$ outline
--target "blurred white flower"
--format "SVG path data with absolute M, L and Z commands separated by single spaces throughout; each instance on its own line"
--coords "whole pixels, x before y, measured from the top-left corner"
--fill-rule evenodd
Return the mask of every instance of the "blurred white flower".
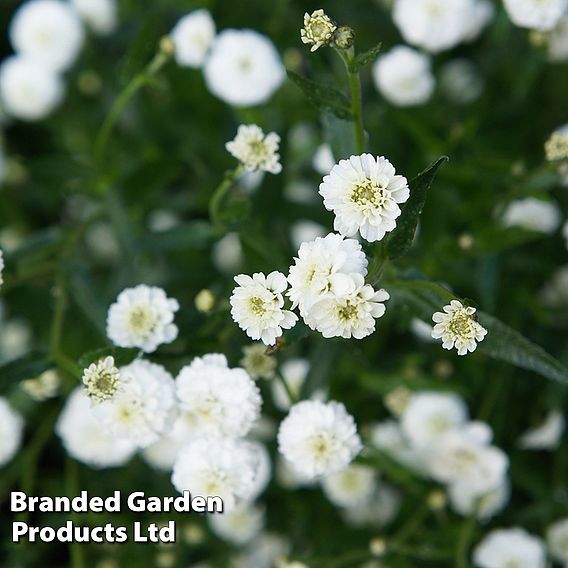
M 400 45 L 394 47 L 387 53 L 379 57 L 373 65 L 372 72 L 375 86 L 389 102 L 397 106 L 413 106 L 425 104 L 430 98 L 434 90 L 435 80 L 431 70 L 430 58 L 426 55 L 406 46 Z
M 344 469 L 360 451 L 362 446 L 353 417 L 348 414 L 343 404 L 333 401 L 326 403 L 315 401 L 303 401 L 294 405 L 287 416 L 280 425 L 278 436 L 279 451 L 300 473 L 308 477 L 321 477 Z
M 59 0 L 30 0 L 22 5 L 15 14 L 10 24 L 9 31 L 10 40 L 15 52 L 37 63 L 38 67 L 50 69 L 54 71 L 65 71 L 75 62 L 83 43 L 84 35 L 81 21 L 74 9 L 68 4 Z
M 461 483 L 451 484 L 448 488 L 448 493 L 452 507 L 458 514 L 468 517 L 475 513 L 477 519 L 482 522 L 486 522 L 503 510 L 509 501 L 511 492 L 510 484 L 507 479 L 503 479 L 503 481 L 490 491 L 481 495 L 473 488 L 465 483 Z
M 318 189 L 323 198 L 325 208 L 335 213 L 334 229 L 349 238 L 359 232 L 364 239 L 372 242 L 381 240 L 385 235 L 396 227 L 396 220 L 401 214 L 400 204 L 406 202 L 410 195 L 406 178 L 396 174 L 395 169 L 385 157 L 375 157 L 370 154 L 364 154 L 360 156 L 351 156 L 349 160 L 341 160 L 323 180 Z
M 561 411 L 557 410 L 551 410 L 548 414 L 544 422 L 540 425 L 525 432 L 520 438 L 517 445 L 522 449 L 529 450 L 553 450 L 558 447 L 565 429 L 565 418 Z
M 457 104 L 468 104 L 478 99 L 482 92 L 484 86 L 483 81 L 473 63 L 467 59 L 452 59 L 444 64 L 440 71 L 440 85 L 446 96 L 453 102 Z
M 271 41 L 267 37 L 252 30 L 240 30 L 228 29 L 220 33 L 214 43 L 210 54 L 206 61 L 204 69 L 206 83 L 211 92 L 222 100 L 232 105 L 242 107 L 253 106 L 265 103 L 281 85 L 285 77 L 285 71 L 279 55 Z
M 177 402 L 175 396 L 175 386 L 173 378 L 161 365 L 138 359 L 126 366 L 119 368 L 122 379 L 119 389 L 111 399 L 103 401 L 93 406 L 93 410 L 102 427 L 108 432 L 118 438 L 128 440 L 139 447 L 144 448 L 154 443 L 171 430 L 177 414 Z
M 199 437 L 188 444 L 179 454 L 173 467 L 172 480 L 173 485 L 180 493 L 188 489 L 193 496 L 219 496 L 223 501 L 224 511 L 229 511 L 234 508 L 238 501 L 248 499 L 254 484 L 258 462 L 257 456 L 253 454 L 246 442 L 238 439 Z
M 128 440 L 122 439 L 106 432 L 102 427 L 94 414 L 92 404 L 82 387 L 78 387 L 70 394 L 58 419 L 55 430 L 69 456 L 93 468 L 102 468 L 122 466 L 132 457 L 136 450 L 136 446 Z
M 457 300 L 452 300 L 449 305 L 443 306 L 443 312 L 435 312 L 432 317 L 435 324 L 432 331 L 432 337 L 435 339 L 441 339 L 443 348 L 449 350 L 455 347 L 460 356 L 466 355 L 469 352 L 473 352 L 477 347 L 477 343 L 481 342 L 487 334 L 487 330 L 478 323 L 475 315 L 476 309 L 472 307 L 465 307 Z
M 487 0 L 475 0 L 473 9 L 470 17 L 466 23 L 464 41 L 469 42 L 473 41 L 478 38 L 485 28 L 493 19 L 495 15 L 495 8 L 491 1 Z
M 559 268 L 551 275 L 549 280 L 545 285 L 540 293 L 540 300 L 546 307 L 554 309 L 561 309 L 568 307 L 568 265 L 564 265 Z M 568 228 L 568 222 L 565 226 Z M 567 240 L 568 238 L 568 230 L 567 231 Z
M 546 552 L 542 540 L 528 533 L 523 528 L 496 529 L 488 534 L 474 550 L 473 559 L 474 564 L 480 568 L 546 568 Z
M 557 205 L 552 202 L 529 197 L 515 201 L 509 204 L 503 215 L 503 225 L 506 227 L 520 227 L 527 230 L 548 234 L 552 234 L 559 228 L 561 221 L 561 214 Z
M 356 527 L 365 526 L 380 528 L 385 526 L 392 522 L 400 510 L 401 496 L 397 490 L 385 483 L 379 482 L 376 487 L 374 493 L 363 503 L 359 505 L 345 508 L 342 512 L 342 515 L 348 523 Z
M 436 443 L 441 435 L 448 431 L 461 428 L 466 422 L 468 418 L 468 411 L 462 398 L 453 393 L 446 393 L 431 391 L 422 391 L 413 394 L 401 416 L 401 429 L 413 446 L 420 448 L 427 448 Z
M 370 500 L 377 486 L 377 476 L 373 467 L 362 465 L 353 464 L 342 470 L 327 476 L 322 479 L 322 488 L 327 498 L 335 505 L 339 507 L 362 507 Z
M 316 172 L 321 175 L 325 175 L 332 169 L 336 162 L 330 144 L 324 143 L 319 145 L 312 159 L 312 166 Z
M 33 379 L 28 379 L 21 382 L 20 385 L 23 391 L 27 394 L 34 400 L 38 402 L 42 402 L 56 396 L 59 390 L 61 382 L 59 374 L 54 369 L 50 369 Z
M 5 59 L 0 66 L 0 101 L 7 114 L 15 118 L 28 121 L 33 121 L 42 119 L 53 112 L 63 98 L 64 87 L 60 76 L 41 64 L 22 56 L 16 55 Z
M 550 33 L 548 37 L 548 56 L 550 61 L 556 62 L 560 62 L 568 60 L 568 14 L 561 18 L 555 28 Z
M 209 11 L 205 9 L 198 9 L 187 14 L 178 21 L 171 32 L 170 36 L 175 46 L 175 51 L 174 56 L 177 63 L 181 66 L 185 66 L 195 68 L 199 68 L 203 66 L 207 55 L 215 39 L 216 29 L 215 23 Z
M 272 465 L 269 453 L 263 444 L 255 440 L 246 439 L 245 443 L 254 463 L 255 473 L 252 485 L 246 500 L 253 501 L 259 497 L 264 492 L 270 481 L 272 473 Z
M 360 243 L 354 239 L 347 239 L 337 234 L 331 233 L 324 237 L 319 237 L 312 241 L 302 243 L 298 252 L 298 256 L 294 258 L 294 265 L 290 266 L 288 279 L 290 286 L 288 293 L 294 308 L 298 305 L 301 315 L 305 317 L 314 304 L 330 292 L 332 285 L 332 277 L 337 274 L 349 275 L 355 273 L 364 277 L 367 273 L 368 262 Z
M 32 341 L 32 331 L 28 322 L 22 319 L 18 318 L 1 322 L 0 329 L 0 359 L 5 359 L 12 360 L 22 356 L 30 350 Z
M 251 542 L 239 558 L 239 562 L 235 568 L 270 568 L 279 567 L 282 560 L 289 554 L 291 546 L 284 536 L 270 533 L 262 533 Z
M 327 228 L 320 224 L 309 220 L 300 220 L 291 225 L 290 230 L 290 239 L 293 246 L 296 250 L 299 249 L 304 242 L 312 241 L 319 237 L 324 237 L 328 232 Z
M 254 380 L 261 379 L 269 380 L 274 378 L 277 365 L 277 359 L 266 353 L 266 347 L 262 344 L 255 343 L 243 347 L 243 357 L 240 362 L 241 365 Z
M 426 322 L 416 317 L 411 319 L 409 329 L 413 333 L 415 337 L 425 342 L 430 342 L 434 341 L 432 337 L 432 332 L 433 326 Z
M 231 141 L 226 143 L 225 147 L 232 156 L 239 160 L 245 169 L 250 172 L 260 170 L 275 174 L 281 173 L 282 168 L 278 151 L 280 139 L 277 133 L 272 132 L 265 135 L 261 128 L 255 124 L 247 125 L 241 124 L 238 128 L 236 137 Z
M 264 525 L 264 509 L 256 505 L 248 503 L 240 503 L 231 510 L 222 514 L 214 514 L 208 515 L 209 524 L 213 532 L 220 538 L 234 545 L 243 545 L 254 539 L 260 532 Z
M 13 409 L 5 398 L 0 397 L 0 468 L 9 462 L 16 453 L 21 444 L 24 425 L 24 421 L 20 414 Z
M 314 10 L 310 15 L 307 11 L 304 15 L 304 27 L 300 30 L 301 40 L 304 44 L 312 45 L 310 51 L 313 52 L 329 43 L 337 27 L 329 17 L 325 13 L 323 9 Z
M 545 151 L 546 159 L 551 162 L 557 161 L 568 160 L 568 124 L 566 124 L 554 131 L 545 144 Z
M 116 0 L 71 0 L 71 4 L 80 16 L 91 29 L 95 33 L 99 35 L 107 35 L 115 31 L 117 24 L 117 9 Z
M 3 283 L 3 275 L 4 263 L 3 252 L 4 251 L 0 250 L 0 287 Z
M 208 354 L 202 357 L 195 357 L 191 364 L 183 367 L 176 379 L 176 390 L 181 409 L 192 417 L 197 430 L 203 434 L 234 436 L 243 436 L 247 434 L 260 414 L 261 401 L 259 389 L 244 369 L 239 368 L 229 369 L 226 357 L 220 354 Z
M 471 32 L 471 24 L 476 15 L 476 4 L 474 0 L 395 0 L 393 8 L 393 18 L 403 37 L 409 43 L 435 53 L 452 48 L 465 39 L 466 35 Z
M 241 265 L 243 256 L 242 251 L 242 247 L 238 233 L 228 233 L 216 243 L 213 248 L 212 255 L 213 262 L 219 271 L 227 275 L 234 275 L 239 269 Z
M 107 321 L 107 335 L 115 345 L 122 347 L 137 347 L 148 353 L 155 351 L 160 344 L 169 343 L 175 340 L 178 334 L 178 328 L 173 322 L 175 313 L 180 309 L 177 300 L 168 298 L 161 288 L 147 286 L 142 284 L 135 287 L 123 290 L 119 295 L 116 302 L 110 306 Z
M 302 388 L 310 370 L 310 364 L 307 359 L 299 358 L 295 358 L 285 361 L 280 368 L 280 372 L 293 396 L 299 397 Z M 292 404 L 287 391 L 279 380 L 274 380 L 271 384 L 272 394 L 275 406 L 280 410 L 287 411 Z
M 559 520 L 549 526 L 546 532 L 546 540 L 551 557 L 558 562 L 568 566 L 568 517 Z
M 548 31 L 554 28 L 568 9 L 568 0 L 504 0 L 504 4 L 509 16 L 514 24 L 521 27 L 543 31 Z
M 242 274 L 235 277 L 235 282 L 239 285 L 233 291 L 230 301 L 232 307 L 231 314 L 234 320 L 239 326 L 252 340 L 261 340 L 267 345 L 272 345 L 276 343 L 276 339 L 282 335 L 284 329 L 290 329 L 295 325 L 298 319 L 294 313 L 283 309 L 284 303 L 283 295 L 288 285 L 286 278 L 282 273 L 275 271 L 266 276 L 262 273 L 255 273 L 252 277 Z
M 121 378 L 119 369 L 115 365 L 113 356 L 108 356 L 93 363 L 83 370 L 82 380 L 85 388 L 86 393 L 90 399 L 96 402 L 101 402 L 112 398 L 119 388 Z
M 372 334 L 375 330 L 375 320 L 383 316 L 386 311 L 384 303 L 391 297 L 383 288 L 377 291 L 369 284 L 365 284 L 364 277 L 360 274 L 335 274 L 331 279 L 331 289 L 329 294 L 325 295 L 311 306 L 305 317 L 306 324 L 312 329 L 319 331 L 326 338 L 337 337 L 362 339 Z

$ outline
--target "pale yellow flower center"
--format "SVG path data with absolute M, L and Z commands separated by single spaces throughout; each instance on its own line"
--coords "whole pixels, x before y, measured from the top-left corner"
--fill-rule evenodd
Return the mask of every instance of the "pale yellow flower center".
M 380 186 L 374 181 L 368 178 L 355 184 L 351 194 L 351 199 L 360 209 L 365 210 L 376 209 L 384 207 L 388 194 L 385 188 Z
M 257 296 L 250 298 L 249 303 L 250 309 L 255 316 L 261 317 L 266 314 L 267 310 L 265 302 L 262 298 Z
M 340 320 L 345 322 L 356 318 L 358 314 L 358 310 L 356 305 L 350 302 L 346 302 L 346 304 L 338 307 L 337 315 Z
M 465 310 L 462 309 L 455 312 L 449 322 L 447 328 L 450 333 L 457 337 L 469 337 L 474 335 L 474 320 L 471 315 L 467 314 Z
M 132 331 L 137 334 L 146 334 L 152 331 L 152 330 L 156 324 L 156 317 L 152 310 L 147 307 L 139 306 L 132 309 L 128 317 L 128 324 L 131 330 Z

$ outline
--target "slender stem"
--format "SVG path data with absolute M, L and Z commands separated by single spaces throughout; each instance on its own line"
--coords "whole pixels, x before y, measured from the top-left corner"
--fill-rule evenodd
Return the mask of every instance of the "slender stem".
M 149 82 L 170 59 L 170 54 L 160 50 L 149 63 L 147 67 L 133 78 L 115 100 L 98 133 L 95 141 L 94 152 L 96 161 L 100 163 L 104 157 L 108 141 L 117 120 L 130 100 L 137 92 L 140 89 Z
M 60 269 L 57 273 L 54 288 L 55 302 L 55 310 L 51 328 L 50 339 L 50 351 L 53 358 L 57 357 L 60 351 L 60 346 L 63 328 L 64 316 L 67 299 L 63 271 Z
M 294 394 L 292 390 L 288 384 L 286 380 L 281 373 L 277 372 L 276 374 L 278 379 L 282 385 L 286 393 L 290 400 L 290 404 L 294 404 L 299 401 L 298 400 L 298 396 Z
M 399 547 L 409 539 L 413 534 L 422 524 L 427 517 L 430 511 L 427 502 L 414 514 L 410 518 L 408 522 L 403 525 L 393 539 L 394 544 Z
M 210 218 L 213 224 L 219 226 L 223 225 L 220 219 L 221 206 L 227 194 L 241 173 L 241 167 L 239 166 L 232 171 L 227 172 L 223 180 L 215 190 L 211 198 L 209 205 L 209 212 Z
M 456 551 L 456 568 L 469 568 L 468 556 L 470 545 L 476 521 L 475 513 L 463 522 L 459 535 Z

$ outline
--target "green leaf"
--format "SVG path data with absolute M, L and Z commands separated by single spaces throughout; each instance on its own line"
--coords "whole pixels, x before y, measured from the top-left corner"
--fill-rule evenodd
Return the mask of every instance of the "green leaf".
M 49 359 L 47 354 L 43 352 L 33 352 L 24 356 L 8 362 L 0 366 L 0 379 L 4 388 L 11 383 L 16 383 L 26 379 L 35 378 L 53 366 Z
M 424 208 L 428 191 L 440 166 L 449 158 L 444 156 L 431 164 L 427 169 L 422 172 L 409 183 L 410 191 L 410 197 L 402 209 L 402 213 L 397 222 L 397 227 L 390 235 L 387 242 L 387 250 L 388 258 L 392 260 L 399 258 L 408 252 L 412 244 L 418 223 L 419 218 Z
M 125 366 L 132 362 L 140 354 L 140 350 L 134 348 L 130 348 L 104 347 L 84 353 L 78 360 L 78 365 L 83 369 L 93 363 L 109 356 L 113 357 L 117 367 Z
M 355 148 L 355 142 L 353 134 L 353 126 L 350 121 L 344 120 L 331 113 L 326 112 L 322 112 L 321 116 L 324 132 L 324 137 L 327 143 L 331 146 L 333 155 L 336 161 L 347 158 L 356 153 Z
M 287 70 L 288 77 L 301 89 L 310 102 L 320 110 L 329 112 L 343 120 L 352 120 L 351 106 L 349 100 L 345 94 L 336 88 L 329 85 L 324 85 L 303 77 L 291 70 Z
M 355 58 L 350 64 L 350 68 L 351 72 L 358 72 L 362 68 L 371 63 L 374 62 L 380 52 L 382 47 L 382 43 L 377 44 L 377 45 L 365 52 L 358 54 Z
M 214 234 L 211 224 L 206 221 L 200 220 L 195 220 L 179 225 L 172 229 L 161 232 L 147 234 L 137 242 L 143 248 L 148 250 L 163 251 L 169 251 L 185 249 L 194 250 L 201 250 L 206 248 L 213 240 Z

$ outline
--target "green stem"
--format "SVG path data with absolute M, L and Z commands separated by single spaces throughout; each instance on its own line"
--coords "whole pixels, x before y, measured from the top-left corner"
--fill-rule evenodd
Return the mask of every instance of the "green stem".
M 290 404 L 294 404 L 298 402 L 298 398 L 292 391 L 290 387 L 285 379 L 281 374 L 282 373 L 277 372 L 276 375 L 286 392 L 290 400 Z
M 476 522 L 476 517 L 474 513 L 468 518 L 463 523 L 460 531 L 456 551 L 456 568 L 469 568 L 468 555 L 471 541 Z
M 414 514 L 410 518 L 408 522 L 401 527 L 393 539 L 393 545 L 400 548 L 419 528 L 427 517 L 430 511 L 427 502 Z
M 51 356 L 56 359 L 60 351 L 60 346 L 63 328 L 64 314 L 66 306 L 66 298 L 67 300 L 63 271 L 60 269 L 57 274 L 54 288 L 55 300 L 56 302 L 54 316 L 52 322 L 50 337 L 50 350 Z
M 363 153 L 365 148 L 365 139 L 363 119 L 362 104 L 361 84 L 359 72 L 353 68 L 353 62 L 355 57 L 353 47 L 347 50 L 337 48 L 336 50 L 345 65 L 349 85 L 351 100 L 351 106 L 353 129 L 356 153 L 359 155 Z
M 152 80 L 159 71 L 169 60 L 171 56 L 167 53 L 160 50 L 149 63 L 147 67 L 133 78 L 115 100 L 98 133 L 95 141 L 94 152 L 95 158 L 98 163 L 102 162 L 108 142 L 110 136 L 117 120 L 132 97 L 144 86 Z
M 209 213 L 212 223 L 217 226 L 223 225 L 220 219 L 221 206 L 228 192 L 234 184 L 237 178 L 238 178 L 242 171 L 240 166 L 231 171 L 227 172 L 223 180 L 216 189 L 213 194 L 209 203 Z

